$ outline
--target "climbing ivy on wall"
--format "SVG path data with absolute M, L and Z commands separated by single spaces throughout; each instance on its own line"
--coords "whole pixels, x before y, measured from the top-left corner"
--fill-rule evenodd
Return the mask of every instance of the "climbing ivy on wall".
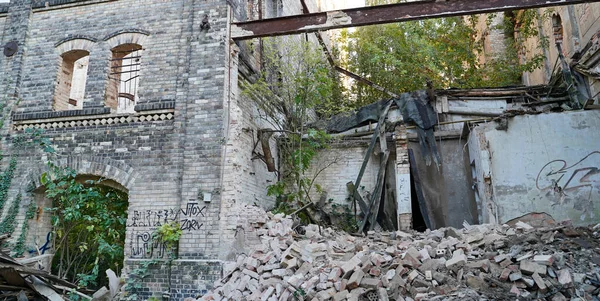
M 16 197 L 8 211 L 5 217 L 0 224 L 0 233 L 3 234 L 11 234 L 14 232 L 15 226 L 15 217 L 17 216 L 22 198 L 22 194 L 20 192 Z
M 22 256 L 25 250 L 25 244 L 28 231 L 29 225 L 28 221 L 34 217 L 38 207 L 35 202 L 31 202 L 27 210 L 25 218 L 21 227 L 21 232 L 17 241 L 14 248 L 15 256 L 18 257 Z

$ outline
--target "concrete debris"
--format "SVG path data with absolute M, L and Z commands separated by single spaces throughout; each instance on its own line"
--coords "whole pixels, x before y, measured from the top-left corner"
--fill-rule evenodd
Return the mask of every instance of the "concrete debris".
M 464 229 L 445 228 L 427 232 L 369 232 L 367 236 L 359 237 L 328 228 L 322 230 L 320 235 L 311 224 L 300 235 L 291 230 L 288 218 L 269 214 L 266 224 L 255 224 L 262 244 L 247 254 L 240 254 L 226 274 L 214 284 L 214 288 L 197 300 L 259 300 L 263 301 L 312 300 L 477 300 L 597 300 L 600 296 L 600 267 L 591 260 L 598 256 L 597 251 L 600 246 L 597 228 L 576 228 L 536 227 L 520 221 L 511 226 L 505 225 L 469 225 Z M 547 243 L 540 238 L 552 232 L 553 242 Z M 259 231 L 267 227 L 279 231 Z M 582 299 L 578 296 L 590 297 Z

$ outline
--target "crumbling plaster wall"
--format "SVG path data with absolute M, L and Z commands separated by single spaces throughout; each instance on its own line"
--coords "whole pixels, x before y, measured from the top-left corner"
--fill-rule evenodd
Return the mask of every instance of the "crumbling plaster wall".
M 347 187 L 348 182 L 355 182 L 367 152 L 368 146 L 368 140 L 360 142 L 356 141 L 342 141 L 332 143 L 328 149 L 320 151 L 315 157 L 311 163 L 311 167 L 306 173 L 308 177 L 312 179 L 318 173 L 314 183 L 320 185 L 327 194 L 327 200 L 333 200 L 334 204 L 345 205 L 351 205 L 348 198 L 349 194 Z M 376 149 L 370 157 L 359 187 L 357 189 L 365 201 L 370 200 L 367 196 L 370 196 L 375 187 L 380 161 L 379 155 L 376 146 Z M 320 196 L 314 188 L 311 192 L 311 200 L 318 201 Z M 390 154 L 390 158 L 395 157 Z
M 523 79 L 524 84 L 533 85 L 548 83 L 553 69 L 558 56 L 558 51 L 556 47 L 556 40 L 553 34 L 553 29 L 552 20 L 549 16 L 556 14 L 560 16 L 562 23 L 563 30 L 562 47 L 563 53 L 568 62 L 576 52 L 581 50 L 600 29 L 600 3 L 585 3 L 583 4 L 537 9 L 538 13 L 543 16 L 542 21 L 538 25 L 539 32 L 548 38 L 549 47 L 543 50 L 538 48 L 540 41 L 538 38 L 531 38 L 527 40 L 525 44 L 526 54 L 529 58 L 536 54 L 542 53 L 546 57 L 542 68 L 524 74 Z M 598 87 L 593 86 L 592 96 L 598 91 Z
M 559 113 L 519 116 L 509 119 L 508 131 L 497 130 L 494 123 L 480 125 L 472 130 L 469 140 L 470 158 L 476 169 L 478 195 L 481 200 L 482 222 L 493 222 L 497 213 L 498 222 L 502 223 L 530 212 L 546 212 L 558 220 L 570 219 L 576 225 L 583 225 L 597 222 L 600 218 L 600 175 L 599 171 L 600 163 L 600 111 L 575 111 Z

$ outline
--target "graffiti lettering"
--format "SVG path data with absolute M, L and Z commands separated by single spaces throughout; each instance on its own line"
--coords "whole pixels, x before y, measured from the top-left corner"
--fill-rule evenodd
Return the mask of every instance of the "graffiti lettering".
M 169 209 L 167 210 L 136 210 L 132 212 L 131 221 L 127 226 L 134 231 L 130 240 L 131 257 L 144 258 L 161 258 L 166 255 L 165 244 L 155 242 L 152 238 L 153 228 L 159 227 L 167 222 L 179 221 L 181 230 L 190 232 L 200 230 L 203 225 L 199 219 L 203 217 L 207 206 L 202 206 L 197 202 L 188 202 L 185 207 L 178 210 Z
M 189 219 L 184 219 L 186 220 L 181 220 L 180 224 L 181 226 L 181 230 L 185 231 L 185 230 L 189 231 L 196 230 L 200 230 L 200 229 L 203 224 L 199 223 L 197 220 Z
M 552 206 L 562 205 L 573 202 L 573 208 L 582 212 L 581 219 L 584 220 L 586 216 L 593 217 L 593 194 L 598 192 L 600 188 L 600 170 L 598 167 L 598 159 L 600 159 L 600 151 L 593 151 L 572 165 L 567 164 L 566 160 L 559 159 L 551 161 L 544 165 L 538 173 L 536 179 L 536 189 L 546 192 L 544 196 L 552 198 Z

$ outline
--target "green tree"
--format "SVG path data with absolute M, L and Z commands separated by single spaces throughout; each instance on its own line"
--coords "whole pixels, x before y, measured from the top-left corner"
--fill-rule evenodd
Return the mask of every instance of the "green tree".
M 508 13 L 506 20 L 501 26 L 505 30 L 507 46 L 505 53 L 481 65 L 479 57 L 482 53 L 482 41 L 477 39 L 475 26 L 478 18 L 487 16 L 452 17 L 361 27 L 352 32 L 343 31 L 340 39 L 345 55 L 342 60 L 346 68 L 394 92 L 398 93 L 423 89 L 429 80 L 435 88 L 460 88 L 493 87 L 519 84 L 522 71 L 531 71 L 541 66 L 542 62 L 539 55 L 526 62 L 518 56 L 519 51 L 524 51 L 523 43 L 527 38 L 538 35 L 536 24 L 537 16 L 535 10 L 521 12 L 516 20 L 513 14 Z M 356 106 L 362 106 L 389 96 L 364 85 L 354 85 L 351 92 L 356 96 Z M 398 1 L 371 0 L 370 4 L 381 4 Z M 513 34 L 514 29 L 520 31 L 518 35 Z
M 60 277 L 79 283 L 82 287 L 99 287 L 99 280 L 103 281 L 105 277 L 98 277 L 100 273 L 109 268 L 118 273 L 123 264 L 125 231 L 127 215 L 128 198 L 126 193 L 107 186 L 102 186 L 102 181 L 86 181 L 85 184 L 78 181 L 76 171 L 69 168 L 57 166 L 49 162 L 49 172 L 42 174 L 41 182 L 46 189 L 46 195 L 52 202 L 52 208 L 48 209 L 52 212 L 52 236 L 55 255 L 52 267 L 54 273 Z
M 294 36 L 290 37 L 264 39 L 264 44 L 261 72 L 253 82 L 247 82 L 243 85 L 244 93 L 256 103 L 263 120 L 271 125 L 274 130 L 265 131 L 278 133 L 280 163 L 279 168 L 279 182 L 269 187 L 269 194 L 278 197 L 279 203 L 282 207 L 293 207 L 304 205 L 309 199 L 309 193 L 314 188 L 321 189 L 315 182 L 316 173 L 309 173 L 311 163 L 320 149 L 328 148 L 329 137 L 325 132 L 308 128 L 307 124 L 319 118 L 326 118 L 332 115 L 349 109 L 351 103 L 343 97 L 343 90 L 336 71 L 329 64 L 321 48 L 316 42 Z

